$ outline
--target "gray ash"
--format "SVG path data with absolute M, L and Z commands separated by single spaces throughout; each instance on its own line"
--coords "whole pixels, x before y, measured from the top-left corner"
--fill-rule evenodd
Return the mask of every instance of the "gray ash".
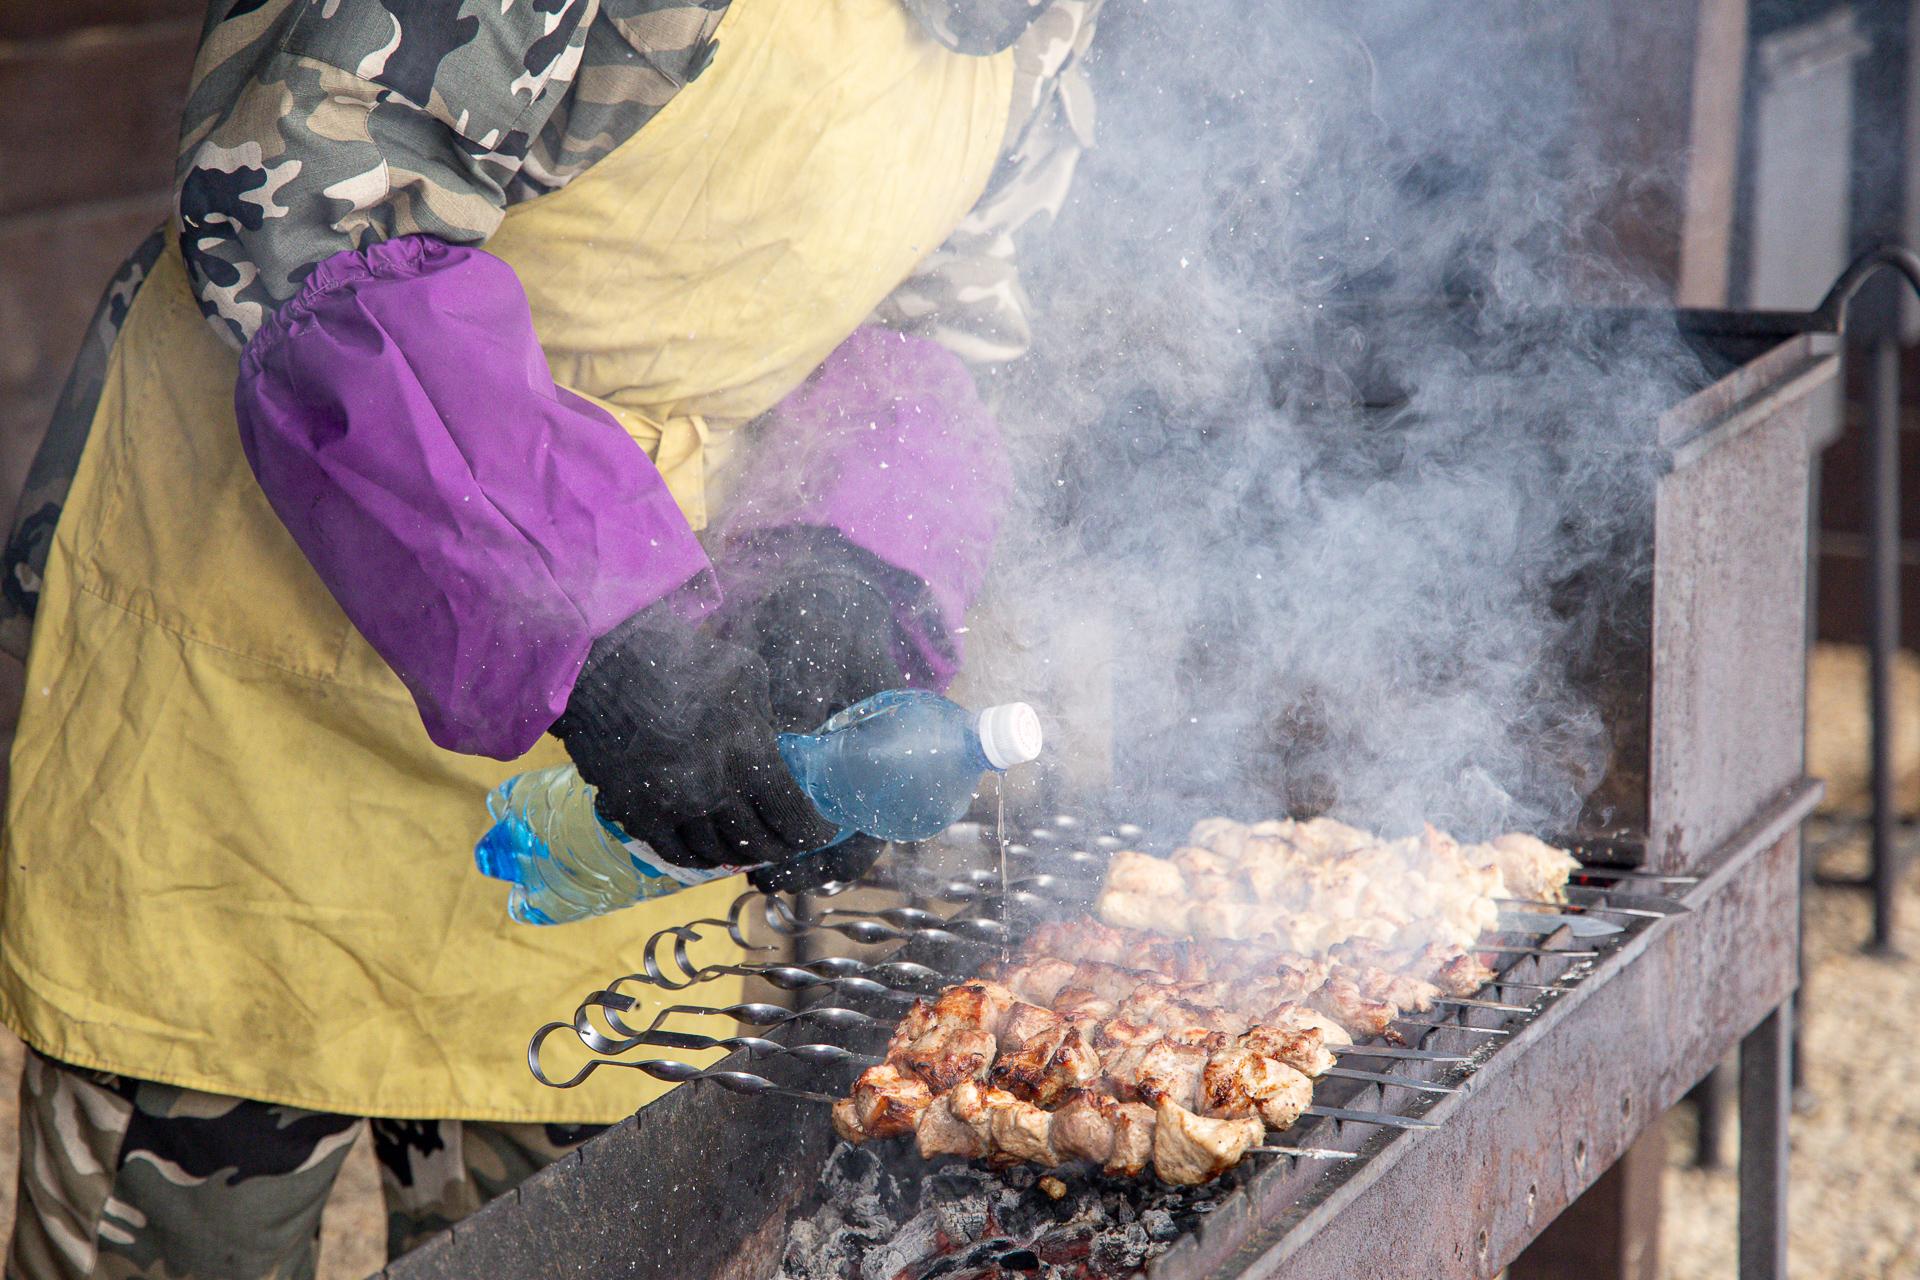
M 1240 1185 L 1235 1175 L 1201 1188 L 1168 1188 L 1150 1178 L 1115 1180 L 1090 1171 L 1052 1171 L 1067 1187 L 1057 1201 L 1038 1186 L 1040 1172 L 1027 1165 L 998 1172 L 962 1163 L 928 1163 L 902 1148 L 858 1148 L 842 1143 L 833 1152 L 812 1195 L 790 1223 L 779 1280 L 981 1280 L 1026 1275 L 1039 1280 L 1087 1280 L 1134 1275 Z

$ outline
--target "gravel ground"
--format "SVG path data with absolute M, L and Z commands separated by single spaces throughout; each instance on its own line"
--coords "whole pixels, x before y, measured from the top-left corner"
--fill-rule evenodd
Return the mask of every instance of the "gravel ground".
M 1895 1085 L 1909 1071 L 1905 1053 L 1920 1034 L 1920 884 L 1910 875 L 1900 897 L 1898 944 L 1911 959 L 1882 959 L 1861 953 L 1870 931 L 1870 900 L 1864 892 L 1816 887 L 1808 898 L 1806 995 L 1803 1004 L 1807 1105 L 1793 1118 L 1790 1217 L 1791 1275 L 1808 1279 L 1920 1277 L 1920 1095 Z M 1736 1178 L 1731 1168 L 1710 1174 L 1690 1167 L 1693 1124 L 1688 1108 L 1679 1108 L 1668 1120 L 1670 1154 L 1662 1246 L 1665 1273 L 1674 1280 L 1732 1277 L 1736 1272 Z M 1822 645 L 1811 656 L 1809 691 L 1809 771 L 1828 780 L 1828 806 L 1846 813 L 1864 810 L 1866 790 L 1865 653 L 1857 648 Z M 1920 807 L 1920 716 L 1902 715 L 1894 726 L 1900 805 L 1909 814 Z M 1822 853 L 1818 864 L 1826 871 L 1855 876 L 1866 870 L 1865 844 L 1857 837 L 1836 842 Z M 1903 652 L 1894 672 L 1897 707 L 1920 707 L 1920 658 Z M 1824 839 L 1817 827 L 1810 831 L 1810 846 Z
M 1895 1085 L 1911 1068 L 1905 1057 L 1920 1030 L 1920 967 L 1913 959 L 1891 960 L 1862 955 L 1860 944 L 1869 934 L 1869 899 L 1861 891 L 1814 889 L 1807 908 L 1808 973 L 1803 1012 L 1809 1105 L 1792 1119 L 1790 1275 L 1809 1279 L 1920 1277 L 1920 1093 Z M 1683 1111 L 1671 1117 L 1662 1258 L 1672 1280 L 1705 1280 L 1735 1275 L 1737 1186 L 1733 1169 L 1708 1173 L 1690 1167 L 1692 1123 Z M 1909 956 L 1920 956 L 1920 889 L 1910 876 L 1901 896 L 1899 942 Z M 1822 866 L 1851 874 L 1865 870 L 1864 851 L 1856 840 L 1823 856 Z

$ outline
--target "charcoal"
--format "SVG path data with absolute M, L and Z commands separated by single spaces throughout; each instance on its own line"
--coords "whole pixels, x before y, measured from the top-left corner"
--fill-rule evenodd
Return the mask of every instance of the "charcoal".
M 936 1210 L 928 1210 L 917 1215 L 898 1229 L 891 1238 L 868 1249 L 861 1260 L 859 1274 L 862 1280 L 890 1280 L 903 1271 L 937 1254 L 943 1247 L 941 1217 Z
M 991 1171 L 971 1165 L 949 1164 L 935 1170 L 922 1179 L 922 1203 L 924 1208 L 927 1197 L 956 1197 L 973 1194 L 983 1195 L 1000 1184 Z
M 957 1243 L 978 1240 L 987 1232 L 989 1219 L 987 1196 L 980 1194 L 941 1203 L 933 1210 L 941 1219 L 942 1227 L 949 1239 Z
M 805 1207 L 791 1223 L 778 1280 L 973 1280 L 1017 1275 L 1045 1280 L 1115 1280 L 1136 1274 L 1232 1192 L 1232 1178 L 1200 1188 L 1170 1188 L 1150 1179 L 1113 1179 L 1079 1166 L 1057 1174 L 1067 1189 L 1057 1202 L 1037 1187 L 1043 1171 L 1027 1165 L 1001 1170 L 960 1162 L 927 1163 L 902 1147 L 852 1148 L 837 1147 Z
M 1088 1224 L 1072 1230 L 1056 1231 L 1049 1233 L 1036 1242 L 1036 1254 L 1048 1264 L 1059 1265 L 1084 1262 L 1092 1256 L 1096 1235 L 1095 1226 Z
M 1123 1231 L 1116 1232 L 1111 1230 L 1100 1233 L 1093 1242 L 1088 1260 L 1096 1270 L 1112 1274 L 1124 1274 L 1144 1264 L 1147 1258 L 1151 1242 L 1144 1227 L 1136 1222 L 1127 1225 Z

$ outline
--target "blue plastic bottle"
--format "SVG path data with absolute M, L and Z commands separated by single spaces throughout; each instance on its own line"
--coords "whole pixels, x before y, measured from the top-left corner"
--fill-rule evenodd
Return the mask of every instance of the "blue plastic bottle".
M 1022 702 L 989 707 L 977 716 L 929 690 L 884 691 L 834 716 L 812 734 L 782 734 L 777 746 L 790 772 L 821 814 L 841 828 L 841 839 L 857 831 L 894 841 L 924 840 L 937 834 L 966 814 L 982 773 L 1032 761 L 1041 751 L 1041 729 L 1033 709 Z M 476 865 L 486 875 L 512 883 L 508 913 L 523 924 L 562 923 L 598 915 L 730 874 L 736 869 L 679 867 L 659 859 L 649 847 L 600 818 L 593 804 L 595 792 L 570 765 L 515 775 L 487 798 L 494 824 L 475 846 Z

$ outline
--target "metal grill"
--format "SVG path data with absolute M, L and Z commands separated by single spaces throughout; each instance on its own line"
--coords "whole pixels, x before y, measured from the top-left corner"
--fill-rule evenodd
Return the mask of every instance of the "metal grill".
M 1409 1048 L 1440 1058 L 1380 1058 L 1360 1068 L 1458 1091 L 1438 1094 L 1353 1078 L 1321 1081 L 1315 1103 L 1432 1124 L 1417 1129 L 1310 1116 L 1274 1143 L 1343 1153 L 1327 1160 L 1268 1155 L 1246 1162 L 1150 1265 L 1155 1280 L 1248 1276 L 1492 1275 L 1508 1264 L 1616 1161 L 1645 1127 L 1738 1045 L 1742 1047 L 1742 1238 L 1745 1275 L 1782 1274 L 1787 1008 L 1796 980 L 1799 824 L 1818 794 L 1802 773 L 1807 398 L 1833 372 L 1832 343 L 1805 318 L 1682 313 L 1681 320 L 1716 380 L 1664 414 L 1655 433 L 1668 461 L 1649 504 L 1652 574 L 1626 623 L 1588 673 L 1608 714 L 1616 761 L 1594 809 L 1609 838 L 1575 842 L 1583 861 L 1682 879 L 1593 878 L 1581 896 L 1593 907 L 1632 907 L 1634 896 L 1670 896 L 1686 911 L 1616 916 L 1618 935 L 1513 939 L 1489 1001 L 1521 1009 L 1460 1006 L 1404 1032 Z M 705 1007 L 674 934 L 661 939 L 645 979 L 609 984 L 555 1032 L 619 1063 L 646 1060 L 644 1037 L 735 1048 L 720 1070 L 742 1073 L 679 1089 L 388 1270 L 398 1280 L 475 1276 L 767 1277 L 775 1270 L 796 1210 L 818 1195 L 833 1145 L 823 1105 L 904 1006 L 899 996 L 973 971 L 1003 943 L 996 874 L 974 848 L 945 878 L 907 879 L 778 908 L 745 899 L 733 920 L 694 926 L 782 944 L 759 975 L 792 995 L 740 1019 L 678 1013 L 655 1029 L 625 1020 L 633 991 L 666 982 L 682 1005 Z M 1040 917 L 1079 911 L 1104 855 L 1099 834 L 1133 845 L 1141 838 L 1045 822 L 1012 858 L 1011 937 Z

